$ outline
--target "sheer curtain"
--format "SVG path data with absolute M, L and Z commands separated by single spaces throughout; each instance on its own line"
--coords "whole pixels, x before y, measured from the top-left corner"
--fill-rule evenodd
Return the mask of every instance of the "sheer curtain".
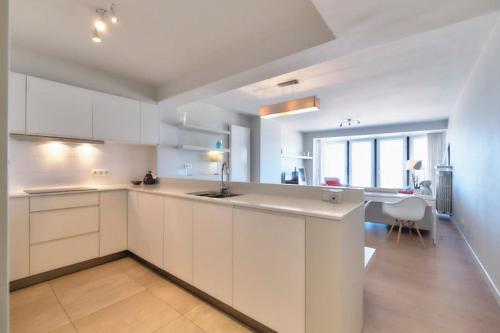
M 443 162 L 443 160 L 446 148 L 446 140 L 445 133 L 427 133 L 428 157 L 426 169 L 426 178 L 432 182 L 431 187 L 435 194 L 436 176 L 435 167 L 439 164 Z

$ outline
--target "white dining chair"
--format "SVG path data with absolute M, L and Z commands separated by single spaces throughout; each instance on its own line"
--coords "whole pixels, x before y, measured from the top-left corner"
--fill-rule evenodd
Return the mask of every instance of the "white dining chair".
M 387 237 L 389 238 L 394 227 L 397 225 L 399 228 L 397 239 L 397 246 L 399 246 L 402 228 L 403 226 L 407 226 L 411 237 L 411 228 L 415 228 L 422 246 L 425 247 L 425 243 L 418 227 L 418 222 L 422 220 L 425 214 L 425 210 L 427 205 L 425 201 L 421 198 L 415 196 L 406 198 L 394 203 L 382 203 L 382 211 L 396 220 L 394 224 L 393 222 Z

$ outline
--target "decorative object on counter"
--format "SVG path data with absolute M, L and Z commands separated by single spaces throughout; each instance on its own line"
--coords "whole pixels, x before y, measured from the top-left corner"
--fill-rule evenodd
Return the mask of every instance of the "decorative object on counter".
M 141 185 L 142 183 L 142 181 L 140 180 L 132 180 L 131 183 L 136 186 Z
M 422 168 L 422 161 L 420 160 L 408 160 L 407 163 L 406 170 L 410 172 L 412 178 L 413 184 L 414 189 L 419 189 L 420 184 L 419 181 L 418 177 L 415 172 L 417 170 L 421 170 Z
M 340 178 L 336 177 L 325 177 L 325 184 L 328 186 L 341 186 L 341 183 Z
M 345 127 L 351 127 L 353 125 L 360 125 L 360 120 L 349 118 L 346 119 L 340 122 L 339 126 L 340 128 Z
M 421 194 L 424 195 L 432 195 L 431 182 L 432 181 L 426 180 L 420 182 L 420 186 Z
M 153 175 L 152 171 L 148 171 L 146 175 L 145 176 L 143 181 L 145 185 L 151 185 L 156 184 L 157 180 L 157 177 L 154 175 Z
M 223 144 L 222 140 L 218 140 L 215 145 L 215 148 L 219 150 L 223 148 Z
M 219 175 L 219 162 L 223 160 L 223 153 L 219 151 L 209 151 L 208 154 L 208 159 L 210 162 L 214 162 L 217 164 L 216 167 L 215 172 L 211 173 L 211 174 L 215 175 Z

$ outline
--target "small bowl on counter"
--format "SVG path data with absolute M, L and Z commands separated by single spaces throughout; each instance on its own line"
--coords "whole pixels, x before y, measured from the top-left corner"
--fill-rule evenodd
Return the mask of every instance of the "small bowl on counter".
M 142 181 L 140 180 L 132 180 L 131 183 L 136 186 L 141 185 L 142 183 Z

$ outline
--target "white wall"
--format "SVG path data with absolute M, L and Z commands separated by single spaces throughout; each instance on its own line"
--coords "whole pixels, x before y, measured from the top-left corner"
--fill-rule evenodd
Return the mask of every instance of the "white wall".
M 220 168 L 222 162 L 217 163 L 213 162 L 209 162 L 207 153 L 202 152 L 181 150 L 174 147 L 182 144 L 193 145 L 205 147 L 215 147 L 217 140 L 222 140 L 224 149 L 229 147 L 229 136 L 195 132 L 179 129 L 176 125 L 178 122 L 179 116 L 185 113 L 187 118 L 187 123 L 202 126 L 213 129 L 222 130 L 229 130 L 229 124 L 233 124 L 251 128 L 251 119 L 247 116 L 212 105 L 201 102 L 194 102 L 177 107 L 174 109 L 169 108 L 166 104 L 160 102 L 161 112 L 161 123 L 160 127 L 161 145 L 158 149 L 158 172 L 161 177 L 183 177 L 184 164 L 192 164 L 193 168 L 189 170 L 190 174 L 190 178 L 211 179 L 218 179 L 220 175 L 214 175 Z M 224 157 L 226 161 L 228 157 L 226 153 Z
M 88 185 L 126 184 L 133 179 L 142 180 L 148 170 L 156 171 L 156 148 L 149 146 L 109 144 L 100 145 L 49 143 L 40 143 L 21 141 L 9 139 L 9 190 L 15 191 L 34 187 L 76 185 L 84 184 Z M 107 169 L 111 172 L 107 175 L 91 175 L 91 169 Z
M 500 221 L 498 217 L 498 211 L 500 187 L 500 174 L 497 169 L 500 162 L 500 96 L 499 92 L 500 82 L 500 20 L 496 25 L 475 67 L 449 122 L 448 139 L 451 145 L 451 161 L 454 168 L 454 178 L 453 199 L 454 219 L 462 230 L 466 238 L 497 288 L 496 292 L 497 300 L 500 305 L 500 296 L 497 291 L 500 286 Z
M 283 155 L 301 155 L 304 153 L 303 144 L 303 136 L 301 132 L 292 129 L 287 126 L 283 125 L 281 127 L 281 147 L 283 151 Z M 283 158 L 281 160 L 281 171 L 289 172 L 294 171 L 295 168 L 299 168 L 304 166 L 303 160 L 299 159 Z M 309 173 L 309 170 L 306 170 L 306 173 Z
M 59 82 L 99 91 L 148 102 L 156 101 L 156 87 L 126 79 L 117 75 L 109 73 L 72 62 L 67 60 L 45 55 L 41 53 L 19 47 L 13 47 L 11 57 L 11 70 L 17 72 Z
M 8 37 L 9 19 L 9 0 L 0 0 L 0 333 L 8 333 L 8 266 L 8 254 L 7 205 L 7 122 L 7 93 L 9 47 Z

